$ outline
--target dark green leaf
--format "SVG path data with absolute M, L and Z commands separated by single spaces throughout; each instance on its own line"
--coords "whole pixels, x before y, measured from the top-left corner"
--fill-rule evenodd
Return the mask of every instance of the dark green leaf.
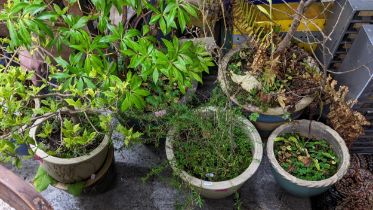
M 76 182 L 78 183 L 68 184 L 68 193 L 69 193 L 75 196 L 79 196 L 83 190 L 85 186 L 85 182 Z
M 35 187 L 36 191 L 40 192 L 46 189 L 50 184 L 54 184 L 56 182 L 53 178 L 48 175 L 45 169 L 41 166 L 39 166 L 38 170 L 33 182 Z

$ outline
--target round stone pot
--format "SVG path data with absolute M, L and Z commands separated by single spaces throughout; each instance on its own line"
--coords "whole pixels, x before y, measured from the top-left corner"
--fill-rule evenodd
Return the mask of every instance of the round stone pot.
M 274 129 L 283 124 L 289 120 L 283 118 L 282 116 L 288 113 L 291 113 L 291 119 L 296 119 L 302 114 L 303 110 L 311 104 L 314 98 L 310 96 L 304 97 L 299 101 L 295 104 L 296 105 L 292 108 L 288 106 L 283 108 L 281 106 L 269 108 L 265 111 L 256 106 L 249 104 L 240 104 L 234 94 L 228 94 L 232 92 L 227 82 L 227 73 L 228 65 L 232 57 L 238 52 L 245 48 L 249 47 L 245 45 L 240 45 L 240 46 L 230 50 L 223 58 L 219 64 L 218 79 L 221 87 L 225 94 L 229 95 L 231 101 L 242 108 L 246 113 L 246 115 L 250 115 L 252 113 L 259 113 L 259 118 L 253 123 L 262 135 L 267 137 Z
M 297 120 L 290 123 L 287 123 L 280 126 L 272 132 L 268 139 L 267 146 L 267 155 L 269 159 L 275 179 L 280 186 L 293 195 L 301 197 L 310 197 L 322 193 L 328 189 L 345 175 L 349 167 L 350 161 L 350 157 L 347 146 L 344 141 L 336 131 L 322 123 L 314 121 L 304 120 Z M 303 136 L 314 138 L 321 138 L 326 140 L 331 146 L 334 151 L 337 155 L 340 161 L 338 171 L 331 177 L 327 179 L 318 181 L 309 181 L 300 179 L 290 174 L 281 167 L 276 158 L 274 152 L 274 142 L 277 136 L 286 133 L 298 133 Z
M 42 118 L 35 121 L 34 125 L 38 125 L 32 127 L 29 134 L 35 141 L 35 145 L 30 145 L 31 149 L 34 151 L 36 156 L 41 159 L 41 164 L 50 176 L 59 182 L 68 184 L 77 182 L 88 179 L 93 175 L 101 168 L 105 161 L 107 157 L 110 141 L 110 135 L 105 135 L 101 143 L 92 151 L 88 154 L 79 157 L 73 158 L 60 158 L 48 155 L 47 153 L 37 147 L 36 136 L 37 129 L 39 124 L 44 122 L 47 119 Z
M 262 159 L 263 153 L 263 145 L 259 134 L 252 123 L 248 120 L 242 117 L 238 118 L 244 123 L 246 132 L 249 138 L 248 138 L 252 143 L 252 147 L 253 159 L 251 163 L 247 169 L 243 173 L 236 177 L 232 179 L 218 182 L 212 182 L 203 180 L 192 176 L 185 171 L 179 170 L 176 166 L 176 161 L 174 155 L 172 144 L 173 140 L 174 129 L 170 130 L 166 139 L 166 146 L 165 146 L 167 158 L 173 170 L 177 172 L 181 179 L 194 189 L 204 197 L 214 199 L 218 199 L 226 197 L 236 192 L 248 179 L 254 175 L 258 168 Z M 213 112 L 217 110 L 215 107 L 208 107 L 198 111 L 205 112 Z

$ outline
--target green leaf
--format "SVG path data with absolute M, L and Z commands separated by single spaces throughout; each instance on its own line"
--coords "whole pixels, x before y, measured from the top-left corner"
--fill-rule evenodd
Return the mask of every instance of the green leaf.
M 11 41 L 13 44 L 13 45 L 17 46 L 19 42 L 15 30 L 13 23 L 9 20 L 7 20 L 7 27 L 9 31 L 9 36 L 10 34 Z
M 153 75 L 152 75 L 154 83 L 156 84 L 158 82 L 159 76 L 159 72 L 156 68 L 153 72 Z
M 137 89 L 133 91 L 138 95 L 142 96 L 146 96 L 150 95 L 150 92 L 148 90 L 142 89 Z
M 38 170 L 34 179 L 33 183 L 35 187 L 36 191 L 40 192 L 45 190 L 48 186 L 55 183 L 56 182 L 52 177 L 48 175 L 45 169 L 41 166 L 39 166 Z
M 96 87 L 96 86 L 89 78 L 83 77 L 83 79 L 89 89 L 90 88 L 95 89 Z
M 167 34 L 167 29 L 165 21 L 162 17 L 159 22 L 160 28 L 164 36 L 165 35 Z
M 83 79 L 81 78 L 80 77 L 77 83 L 77 89 L 81 91 L 83 91 L 84 85 Z
M 191 15 L 194 17 L 197 17 L 197 13 L 193 5 L 189 4 L 182 4 L 181 6 Z
M 27 6 L 29 3 L 23 2 L 19 2 L 21 3 L 14 4 L 11 9 L 10 14 L 15 14 L 17 13 Z
M 58 57 L 56 57 L 55 60 L 57 63 L 58 64 L 62 67 L 65 68 L 70 64 L 66 61 L 60 56 Z
M 52 12 L 45 12 L 41 14 L 37 17 L 37 19 L 42 20 L 48 20 L 57 18 L 58 16 L 56 13 Z
M 260 113 L 254 112 L 252 113 L 251 113 L 249 117 L 250 121 L 256 122 L 260 115 L 258 114 Z
M 56 73 L 50 76 L 53 78 L 60 79 L 70 78 L 69 77 L 71 76 L 69 74 L 65 73 Z
M 89 20 L 89 17 L 85 16 L 81 17 L 72 27 L 74 29 L 78 29 L 84 27 L 82 26 L 86 26 L 86 25 Z
M 178 18 L 181 31 L 184 32 L 184 31 L 186 27 L 186 21 L 184 15 L 184 14 L 180 9 L 178 12 Z
M 68 193 L 69 193 L 75 196 L 79 196 L 83 190 L 85 186 L 85 182 L 76 182 L 78 183 L 68 184 L 68 191 L 67 189 Z
M 76 102 L 72 99 L 65 99 L 65 101 L 69 104 L 67 105 L 74 106 L 76 105 Z
M 157 14 L 157 15 L 151 17 L 151 20 L 149 22 L 150 25 L 154 24 L 161 18 L 161 14 Z
M 129 98 L 129 96 L 125 96 L 127 97 L 122 101 L 121 107 L 121 111 L 123 112 L 127 110 L 132 104 Z

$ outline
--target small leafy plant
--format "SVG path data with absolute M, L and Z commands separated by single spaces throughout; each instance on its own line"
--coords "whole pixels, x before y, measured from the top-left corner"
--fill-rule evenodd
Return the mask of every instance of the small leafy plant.
M 335 174 L 338 169 L 339 159 L 327 141 L 323 139 L 315 139 L 302 136 L 297 133 L 287 133 L 279 136 L 275 139 L 274 150 L 276 158 L 282 168 L 286 170 L 289 173 L 298 178 L 311 181 L 317 181 L 329 178 Z
M 243 123 L 237 119 L 237 112 L 230 110 L 220 110 L 203 113 L 197 110 L 188 110 L 174 118 L 171 123 L 175 128 L 173 147 L 177 168 L 185 171 L 198 178 L 209 181 L 222 181 L 231 179 L 241 174 L 250 164 L 252 160 L 251 144 L 247 134 L 243 127 Z
M 44 123 L 41 124 L 36 135 L 36 141 L 39 142 L 38 147 L 43 150 L 47 152 L 49 155 L 61 158 L 72 158 L 81 156 L 90 152 L 97 147 L 104 137 L 105 134 L 104 129 L 108 129 L 106 124 L 104 128 L 99 127 L 99 117 L 95 116 L 88 117 L 93 126 L 85 123 L 73 123 L 73 121 L 67 117 L 60 119 L 58 115 L 49 119 Z M 81 122 L 85 122 L 87 120 L 83 114 L 75 116 L 73 119 Z

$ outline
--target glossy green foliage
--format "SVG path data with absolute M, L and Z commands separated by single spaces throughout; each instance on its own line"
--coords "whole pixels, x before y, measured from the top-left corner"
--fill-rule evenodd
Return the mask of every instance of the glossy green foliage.
M 306 180 L 315 181 L 326 179 L 334 175 L 338 169 L 339 159 L 327 141 L 323 139 L 319 139 L 307 138 L 296 133 L 288 133 L 276 138 L 275 141 L 274 149 L 276 157 L 282 167 L 289 173 L 298 178 Z

